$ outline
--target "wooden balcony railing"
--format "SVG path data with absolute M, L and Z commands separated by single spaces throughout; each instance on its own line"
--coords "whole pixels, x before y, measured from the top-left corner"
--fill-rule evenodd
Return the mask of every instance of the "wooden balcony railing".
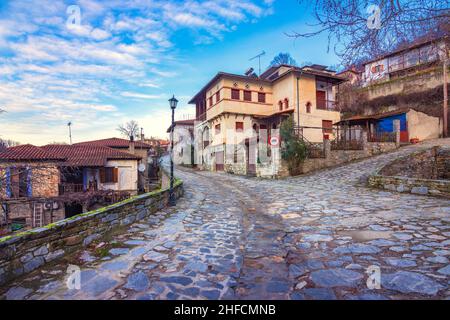
M 336 101 L 326 100 L 325 100 L 320 99 L 316 101 L 316 108 L 320 110 L 335 111 L 339 111 L 337 106 Z
M 84 192 L 84 188 L 83 184 L 75 184 L 65 183 L 59 185 L 59 195 L 62 195 L 72 193 L 79 193 Z

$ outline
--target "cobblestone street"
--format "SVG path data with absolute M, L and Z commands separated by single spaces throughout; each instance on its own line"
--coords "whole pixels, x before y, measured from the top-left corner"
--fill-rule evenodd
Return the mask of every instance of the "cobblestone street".
M 185 194 L 176 207 L 163 210 L 149 220 L 136 223 L 112 235 L 110 239 L 95 243 L 81 252 L 53 265 L 48 265 L 18 280 L 0 292 L 0 297 L 8 299 L 312 299 L 450 299 L 449 279 L 450 271 L 450 202 L 445 199 L 373 190 L 365 187 L 365 177 L 391 160 L 426 146 L 421 144 L 402 148 L 398 151 L 347 165 L 304 176 L 280 180 L 264 180 L 178 168 L 176 175 L 185 181 Z M 68 289 L 65 282 L 66 270 L 69 264 L 79 265 L 81 269 L 81 290 Z M 381 268 L 381 289 L 368 289 L 366 282 L 368 277 L 367 268 L 374 265 Z M 438 142 L 450 145 L 449 139 Z

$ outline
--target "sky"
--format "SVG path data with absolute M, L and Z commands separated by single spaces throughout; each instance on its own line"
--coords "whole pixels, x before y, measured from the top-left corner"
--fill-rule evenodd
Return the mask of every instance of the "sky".
M 199 1 L 119 0 L 38 0 L 0 0 L 0 109 L 7 111 L 0 114 L 0 138 L 38 145 L 57 142 L 69 142 L 67 122 L 72 122 L 73 142 L 120 136 L 117 126 L 131 120 L 137 120 L 147 136 L 167 137 L 166 130 L 170 123 L 170 111 L 168 99 L 175 95 L 179 101 L 175 119 L 185 119 L 195 116 L 195 107 L 187 103 L 218 71 L 242 74 L 250 67 L 258 68 L 258 61 L 249 59 L 263 51 L 262 68 L 267 67 L 274 56 L 281 52 L 288 52 L 300 64 L 306 62 L 327 65 L 337 65 L 340 61 L 332 51 L 327 52 L 327 34 L 311 39 L 295 39 L 286 35 L 292 32 L 313 30 L 311 8 L 294 0 L 221 0 Z

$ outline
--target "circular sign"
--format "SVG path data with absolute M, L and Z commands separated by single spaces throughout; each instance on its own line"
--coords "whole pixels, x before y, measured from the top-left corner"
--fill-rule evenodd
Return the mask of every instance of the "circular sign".
M 273 146 L 278 146 L 279 144 L 279 138 L 277 137 L 271 137 L 270 140 L 270 145 Z
M 144 172 L 146 169 L 146 168 L 145 164 L 140 164 L 138 167 L 138 171 L 140 172 Z

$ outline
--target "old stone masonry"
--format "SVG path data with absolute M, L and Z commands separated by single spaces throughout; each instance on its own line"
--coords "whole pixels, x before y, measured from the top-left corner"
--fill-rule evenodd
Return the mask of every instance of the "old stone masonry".
M 149 218 L 122 229 L 108 238 L 94 242 L 88 248 L 52 265 L 47 265 L 1 289 L 0 296 L 4 299 L 294 299 L 449 299 L 450 203 L 447 199 L 389 192 L 367 188 L 365 182 L 367 176 L 385 164 L 399 157 L 437 143 L 449 145 L 449 139 L 401 148 L 395 152 L 312 174 L 283 180 L 262 180 L 179 168 L 176 175 L 184 180 L 186 192 L 175 208 L 166 209 Z M 66 285 L 68 265 L 77 265 L 81 271 L 80 288 Z M 379 289 L 367 285 L 368 276 L 367 269 L 377 265 L 382 273 Z

